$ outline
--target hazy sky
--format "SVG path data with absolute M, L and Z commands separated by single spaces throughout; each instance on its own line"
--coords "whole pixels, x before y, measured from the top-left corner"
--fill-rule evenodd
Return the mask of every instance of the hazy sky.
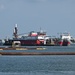
M 75 37 L 75 0 L 0 0 L 0 38 L 6 38 L 8 35 L 8 37 L 12 37 L 13 30 L 16 23 L 18 24 L 19 33 L 21 34 L 22 33 L 26 33 L 32 31 L 39 31 L 40 29 L 40 28 L 45 31 L 46 31 L 48 35 L 55 36 L 53 35 L 58 36 L 57 32 L 58 33 L 69 32 L 71 35 Z

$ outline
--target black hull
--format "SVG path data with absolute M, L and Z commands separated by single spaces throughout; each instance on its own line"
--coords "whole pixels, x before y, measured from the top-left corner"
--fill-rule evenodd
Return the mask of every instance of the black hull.
M 7 40 L 9 41 L 4 41 L 6 42 L 2 45 L 7 46 L 12 46 L 13 41 L 20 41 L 21 42 L 21 46 L 59 46 L 61 45 L 57 43 L 58 44 L 50 44 L 52 43 L 46 44 L 42 44 L 44 43 L 38 44 L 37 45 L 36 40 L 31 41 L 33 40 L 28 40 L 33 42 L 27 44 L 25 40 Z M 64 42 L 61 46 L 68 46 L 68 41 L 64 41 Z M 23 43 L 22 44 L 22 42 L 23 42 Z
M 24 44 L 20 46 L 59 46 L 57 45 L 46 45 L 48 44 L 44 45 L 37 45 L 29 44 L 31 45 Z M 12 46 L 12 44 L 2 44 L 5 46 Z

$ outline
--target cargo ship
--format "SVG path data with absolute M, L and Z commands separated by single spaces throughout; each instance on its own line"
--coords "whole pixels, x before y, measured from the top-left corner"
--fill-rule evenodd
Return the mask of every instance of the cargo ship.
M 23 34 L 23 35 L 18 35 L 18 28 L 17 28 L 17 24 L 15 25 L 14 31 L 13 31 L 13 38 L 12 39 L 5 39 L 5 43 L 3 45 L 12 45 L 13 42 L 15 41 L 20 41 L 20 42 L 22 46 L 57 46 L 60 45 L 60 46 L 67 46 L 67 45 L 70 45 L 70 42 L 67 39 L 63 38 L 64 36 L 62 36 L 62 38 L 59 39 L 58 38 L 51 38 L 51 37 L 46 35 L 46 32 L 43 31 L 40 29 L 40 31 L 39 32 L 32 31 L 27 34 Z M 63 38 L 63 39 L 62 39 Z
M 27 34 L 19 35 L 18 34 L 18 29 L 16 24 L 13 32 L 13 39 L 6 39 L 4 45 L 12 45 L 13 41 L 20 41 L 22 46 L 35 46 L 40 45 L 38 46 L 43 45 L 47 44 L 46 43 L 46 40 L 50 38 L 46 36 L 46 32 L 43 32 L 41 29 L 40 32 L 36 32 L 32 31 Z

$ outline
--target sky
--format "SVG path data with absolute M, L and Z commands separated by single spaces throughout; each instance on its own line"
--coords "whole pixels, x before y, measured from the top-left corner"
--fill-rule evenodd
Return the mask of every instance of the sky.
M 47 35 L 52 36 L 60 36 L 58 35 L 65 32 L 69 32 L 74 38 L 75 36 L 75 0 L 0 0 L 0 38 L 4 38 L 8 37 L 11 38 L 13 34 L 13 31 L 15 24 L 18 24 L 18 34 L 25 33 L 27 33 L 31 31 L 40 31 L 40 27 L 43 31 L 46 31 L 47 33 Z

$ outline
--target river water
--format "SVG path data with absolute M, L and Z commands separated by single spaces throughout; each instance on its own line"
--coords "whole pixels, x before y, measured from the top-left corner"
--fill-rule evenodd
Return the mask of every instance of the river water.
M 17 55 L 19 56 L 10 55 L 6 56 L 6 55 L 4 56 L 0 56 L 0 75 L 75 75 L 75 55 L 33 55 L 35 56 L 31 55 L 23 56 Z M 75 52 L 75 46 L 48 46 L 46 47 L 45 45 L 46 49 L 47 50 L 23 50 L 23 51 L 30 52 L 35 52 L 33 51 L 38 52 Z M 19 53 L 20 51 L 21 50 L 17 50 Z M 11 50 L 14 52 L 16 50 Z M 11 51 L 10 49 L 9 52 Z M 22 49 L 21 51 L 22 53 Z

